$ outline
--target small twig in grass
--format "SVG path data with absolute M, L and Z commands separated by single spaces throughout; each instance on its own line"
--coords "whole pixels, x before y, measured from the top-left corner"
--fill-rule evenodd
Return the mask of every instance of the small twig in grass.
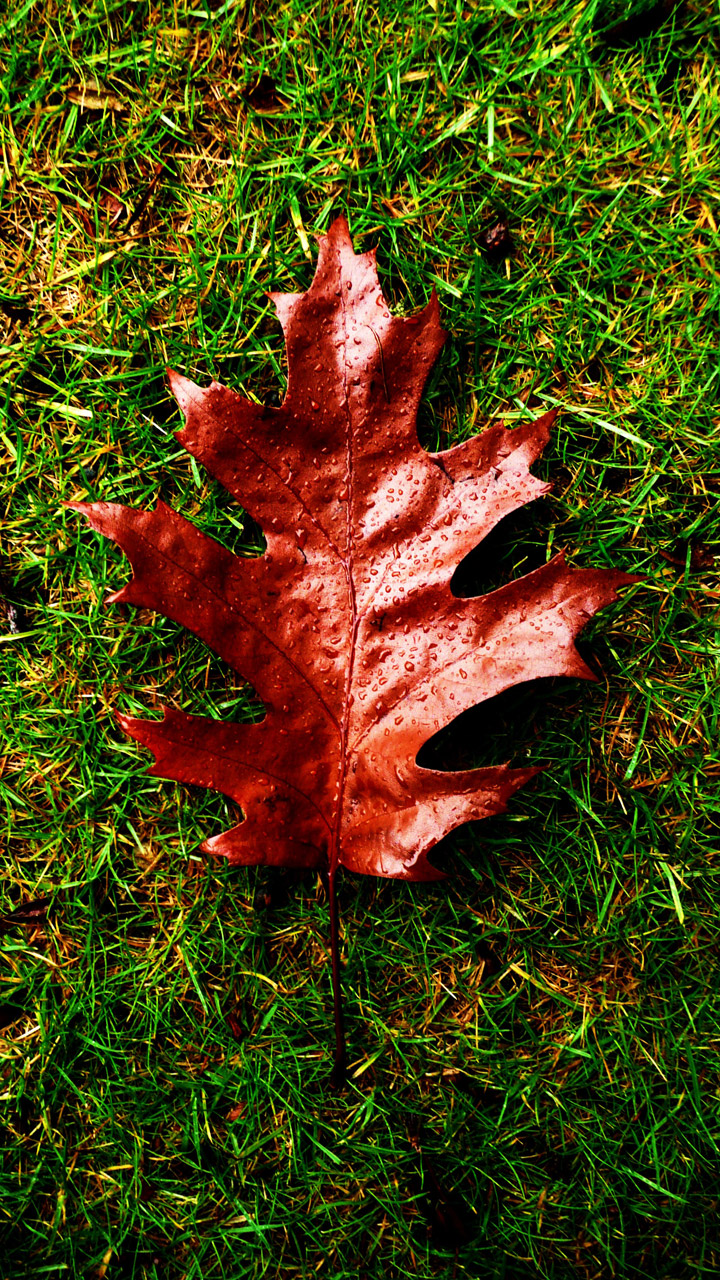
M 158 183 L 161 174 L 165 167 L 164 162 L 157 162 L 154 173 L 141 198 L 138 202 L 128 220 L 127 225 L 128 228 L 141 218 Z

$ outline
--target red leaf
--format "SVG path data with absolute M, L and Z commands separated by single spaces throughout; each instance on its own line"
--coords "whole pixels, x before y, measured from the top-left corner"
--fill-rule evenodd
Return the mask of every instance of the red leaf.
M 163 503 L 148 512 L 105 503 L 75 504 L 98 530 L 118 543 L 131 560 L 134 577 L 110 599 L 152 608 L 192 630 L 256 689 L 268 712 L 260 724 L 239 726 L 166 709 L 162 723 L 118 716 L 126 732 L 154 752 L 153 774 L 219 790 L 243 807 L 244 821 L 203 846 L 237 864 L 316 868 L 329 872 L 337 988 L 337 926 L 334 891 L 336 869 L 420 881 L 439 878 L 427 855 L 442 836 L 468 820 L 498 813 L 536 770 L 495 767 L 448 773 L 417 767 L 416 754 L 431 735 L 471 706 L 531 677 L 567 675 L 593 679 L 573 642 L 587 620 L 633 578 L 618 571 L 568 568 L 562 554 L 531 574 L 478 599 L 453 597 L 449 584 L 457 564 L 503 517 L 547 490 L 528 470 L 547 442 L 554 412 L 512 430 L 497 425 L 443 453 L 430 455 L 417 442 L 416 415 L 424 383 L 444 340 L 435 293 L 423 311 L 408 319 L 392 318 L 379 286 L 374 251 L 355 256 L 345 218 L 338 218 L 322 240 L 314 283 L 306 294 L 271 295 L 285 333 L 289 368 L 288 394 L 279 409 L 258 405 L 213 382 L 206 391 L 171 371 L 171 385 L 186 419 L 179 440 L 260 524 L 266 534 L 267 551 L 253 560 L 236 557 Z

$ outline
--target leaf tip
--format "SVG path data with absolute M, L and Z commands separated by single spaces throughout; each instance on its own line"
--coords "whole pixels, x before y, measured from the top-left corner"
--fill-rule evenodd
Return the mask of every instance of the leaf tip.
M 534 420 L 531 425 L 534 433 L 546 443 L 549 441 L 550 433 L 560 412 L 559 406 L 555 406 Z
M 201 842 L 198 848 L 200 852 L 218 859 L 223 859 L 230 865 L 239 864 L 244 866 L 248 864 L 237 852 L 230 837 L 233 832 L 225 831 L 217 835 L 209 837 Z M 258 856 L 257 865 L 262 865 L 262 860 Z M 249 864 L 253 865 L 252 860 Z
M 395 878 L 402 879 L 416 883 L 432 883 L 449 879 L 449 874 L 435 866 L 428 857 L 428 853 L 434 851 L 434 844 L 429 850 L 425 850 L 414 856 L 405 864 L 404 870 L 396 874 Z
M 176 399 L 183 414 L 187 417 L 192 404 L 202 393 L 201 389 L 194 382 L 168 367 L 166 373 L 171 390 Z
M 330 243 L 352 248 L 352 242 L 348 220 L 345 214 L 341 213 L 333 220 L 324 236 L 319 236 L 317 241 L 321 244 L 323 240 L 328 240 Z

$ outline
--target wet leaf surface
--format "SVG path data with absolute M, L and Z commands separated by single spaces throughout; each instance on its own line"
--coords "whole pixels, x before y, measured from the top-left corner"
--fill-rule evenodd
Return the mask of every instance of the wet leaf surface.
M 597 610 L 616 599 L 617 589 L 633 579 L 618 571 L 567 567 L 563 555 L 486 595 L 458 597 L 450 587 L 457 565 L 505 517 L 547 490 L 529 469 L 548 441 L 554 411 L 510 430 L 499 424 L 447 450 L 430 455 L 417 441 L 416 418 L 423 387 L 444 340 L 435 293 L 422 311 L 407 319 L 392 317 L 380 288 L 373 251 L 355 256 L 346 220 L 338 218 L 322 240 L 315 278 L 307 294 L 271 295 L 285 334 L 289 367 L 288 395 L 277 409 L 250 401 L 214 382 L 205 390 L 175 372 L 169 379 L 186 421 L 178 439 L 253 517 L 265 534 L 266 551 L 253 559 L 236 557 L 162 502 L 151 512 L 106 503 L 74 504 L 97 530 L 116 541 L 132 562 L 133 578 L 110 599 L 157 610 L 197 634 L 256 690 L 267 711 L 255 725 L 224 723 L 166 708 L 162 722 L 117 716 L 126 732 L 153 752 L 152 774 L 221 791 L 243 808 L 244 820 L 202 846 L 234 864 L 316 869 L 327 875 L 333 928 L 332 950 L 336 993 L 339 980 L 335 876 L 340 867 L 358 873 L 416 881 L 443 878 L 427 856 L 442 837 L 464 822 L 498 813 L 537 770 L 503 766 L 446 771 L 418 766 L 418 751 L 433 735 L 469 708 L 529 679 L 559 675 L 594 678 L 575 646 L 575 638 Z M 335 1027 L 341 1040 L 339 1001 Z

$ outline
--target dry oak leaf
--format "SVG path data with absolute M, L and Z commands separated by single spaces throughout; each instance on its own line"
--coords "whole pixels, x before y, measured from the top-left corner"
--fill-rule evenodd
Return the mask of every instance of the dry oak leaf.
M 338 218 L 320 241 L 316 275 L 306 294 L 271 294 L 285 334 L 290 379 L 280 408 L 258 405 L 213 382 L 207 390 L 170 371 L 171 386 L 186 419 L 178 440 L 261 525 L 267 548 L 258 558 L 238 558 L 160 501 L 153 512 L 104 503 L 76 504 L 96 529 L 117 542 L 132 562 L 134 578 L 110 599 L 155 609 L 194 632 L 257 691 L 267 710 L 262 723 L 241 726 L 166 709 L 161 722 L 118 716 L 126 732 L 154 753 L 154 775 L 219 790 L 241 806 L 245 820 L 202 846 L 236 864 L 315 868 L 328 872 L 337 960 L 335 877 L 337 869 L 417 881 L 440 878 L 427 854 L 452 828 L 498 812 L 536 770 L 498 767 L 446 772 L 418 767 L 416 757 L 425 741 L 467 708 L 529 678 L 560 675 L 593 678 L 573 642 L 590 617 L 633 578 L 619 571 L 567 567 L 562 554 L 534 572 L 479 598 L 457 598 L 449 586 L 457 565 L 502 518 L 548 489 L 528 470 L 547 442 L 554 413 L 510 430 L 499 424 L 446 451 L 430 455 L 417 440 L 416 417 L 423 386 L 444 340 L 435 293 L 423 311 L 409 318 L 392 317 L 380 289 L 374 251 L 355 256 L 346 219 Z

